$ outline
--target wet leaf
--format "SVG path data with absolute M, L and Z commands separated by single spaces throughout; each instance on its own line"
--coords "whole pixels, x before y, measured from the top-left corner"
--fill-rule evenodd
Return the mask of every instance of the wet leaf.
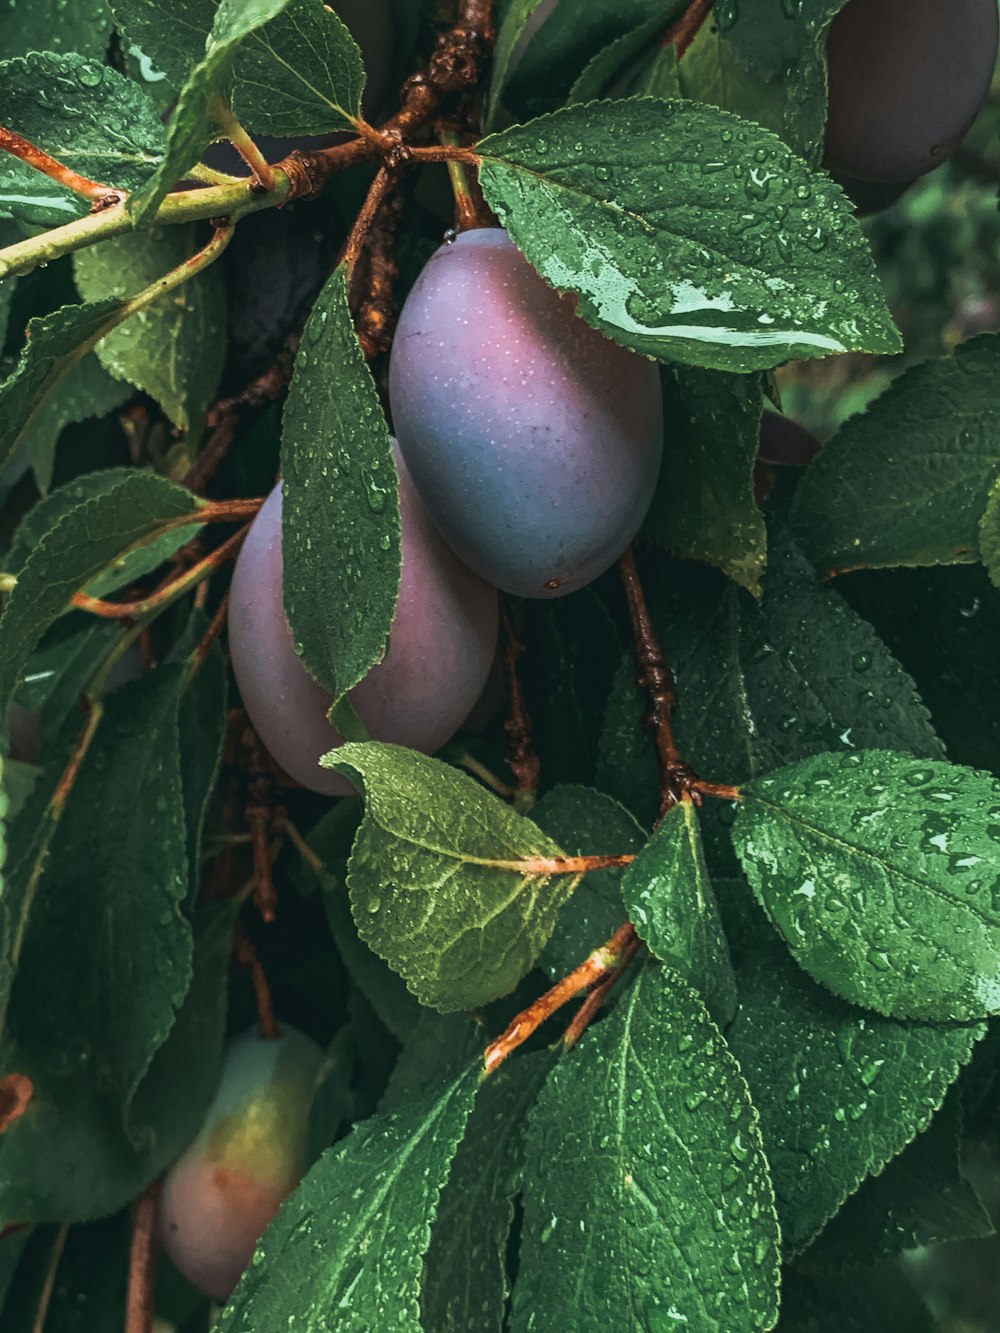
M 113 20 L 106 0 L 10 0 L 0 13 L 0 59 L 4 60 L 38 51 L 70 52 L 102 61 L 107 51 Z
M 994 585 L 1000 588 L 1000 483 L 997 483 L 991 492 L 987 506 L 980 523 L 979 536 L 980 555 Z

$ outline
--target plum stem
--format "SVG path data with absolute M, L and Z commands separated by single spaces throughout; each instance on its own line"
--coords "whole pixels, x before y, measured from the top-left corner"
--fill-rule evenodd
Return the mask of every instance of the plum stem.
M 86 199 L 92 201 L 93 211 L 99 211 L 122 200 L 123 193 L 110 186 L 92 180 L 77 173 L 22 136 L 4 126 L 0 126 L 0 150 L 16 157 L 29 166 Z
M 274 168 L 267 161 L 256 142 L 245 129 L 226 102 L 219 98 L 214 98 L 212 106 L 212 115 L 222 132 L 250 168 L 253 174 L 251 188 L 268 193 L 274 190 L 276 183 Z
M 663 47 L 674 46 L 678 60 L 682 58 L 694 41 L 703 24 L 710 14 L 714 6 L 715 0 L 693 0 L 688 9 L 667 30 L 662 40 Z
M 161 1181 L 154 1181 L 139 1197 L 135 1209 L 130 1249 L 125 1328 L 125 1333 L 152 1333 L 155 1314 L 155 1283 L 158 1249 L 157 1232 L 161 1190 Z
M 248 971 L 254 989 L 260 1034 L 263 1039 L 272 1040 L 281 1037 L 281 1030 L 276 1020 L 270 988 L 265 972 L 254 947 L 250 940 L 242 930 L 238 930 L 234 937 L 233 950 L 237 963 Z
M 516 628 L 509 607 L 505 601 L 502 612 L 502 654 L 508 701 L 508 715 L 503 723 L 507 738 L 506 761 L 516 780 L 516 793 L 515 804 L 521 813 L 527 813 L 534 801 L 540 778 L 540 763 L 534 746 L 532 721 L 519 673 L 519 661 L 526 648 Z
M 625 922 L 608 941 L 592 952 L 584 962 L 515 1017 L 502 1034 L 488 1046 L 484 1054 L 484 1073 L 489 1076 L 548 1019 L 583 990 L 602 982 L 633 956 L 638 943 L 632 922 Z
M 394 298 L 394 289 L 398 274 L 396 251 L 396 238 L 404 207 L 403 193 L 397 188 L 387 195 L 366 239 L 365 250 L 366 267 L 364 296 L 359 305 L 355 322 L 360 343 L 367 358 L 373 360 L 388 351 L 391 345 L 397 314 Z
M 640 948 L 641 942 L 637 937 L 633 937 L 627 944 L 614 968 L 599 982 L 595 985 L 580 1007 L 563 1036 L 563 1046 L 567 1051 L 572 1050 L 602 1007 L 608 995 L 617 983 Z
M 32 1333 L 43 1333 L 51 1302 L 58 1270 L 68 1235 L 68 1225 L 63 1224 L 58 1230 L 48 1258 L 45 1279 L 32 1325 Z

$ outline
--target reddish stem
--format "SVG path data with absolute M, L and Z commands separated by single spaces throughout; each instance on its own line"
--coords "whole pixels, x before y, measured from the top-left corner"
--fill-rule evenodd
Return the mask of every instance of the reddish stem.
M 563 1036 L 563 1044 L 568 1051 L 574 1047 L 603 1005 L 608 995 L 620 978 L 638 951 L 641 943 L 638 938 L 633 938 L 628 943 L 614 969 L 602 980 L 596 984 L 583 1003 Z
M 281 1030 L 276 1019 L 269 984 L 265 973 L 252 943 L 242 931 L 238 931 L 234 939 L 234 953 L 238 964 L 248 970 L 254 989 L 258 1015 L 258 1024 L 261 1036 L 264 1040 L 272 1040 L 281 1036 Z
M 395 173 L 387 166 L 383 165 L 377 173 L 347 240 L 342 257 L 341 263 L 347 267 L 349 279 L 360 255 L 369 231 L 380 208 L 395 183 Z
M 675 46 L 678 60 L 682 58 L 694 41 L 703 24 L 712 11 L 715 0 L 693 0 L 688 9 L 666 32 L 662 40 L 662 46 Z
M 526 702 L 517 664 L 525 651 L 525 646 L 517 631 L 508 604 L 504 602 L 502 612 L 503 663 L 509 704 L 508 713 L 504 726 L 508 739 L 506 756 L 508 765 L 515 777 L 518 793 L 531 796 L 537 791 L 540 779 L 540 763 L 534 747 L 532 721 Z
M 136 1203 L 130 1251 L 125 1329 L 125 1333 L 152 1333 L 155 1314 L 155 1281 L 158 1245 L 157 1235 L 161 1185 L 158 1180 L 147 1188 Z
M 0 1078 L 0 1135 L 24 1115 L 34 1095 L 34 1084 L 30 1078 L 20 1073 L 12 1073 Z
M 54 158 L 20 135 L 4 126 L 0 126 L 0 150 L 5 151 L 77 194 L 103 206 L 121 199 L 122 193 L 107 185 L 96 182 L 77 173 Z

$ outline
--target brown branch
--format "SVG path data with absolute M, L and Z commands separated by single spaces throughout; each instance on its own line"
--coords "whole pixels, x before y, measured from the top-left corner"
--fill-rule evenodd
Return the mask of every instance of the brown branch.
M 383 128 L 384 132 L 396 134 L 402 139 L 411 137 L 417 129 L 430 124 L 445 99 L 451 95 L 467 92 L 478 87 L 482 70 L 492 51 L 495 34 L 493 18 L 494 0 L 461 0 L 457 20 L 453 28 L 440 36 L 426 70 L 411 77 L 403 88 L 401 110 Z
M 67 1225 L 62 1225 L 57 1233 L 49 1260 L 45 1279 L 32 1327 L 32 1333 L 43 1333 L 48 1314 L 55 1285 L 55 1281 L 67 1238 L 69 1229 Z
M 349 278 L 352 273 L 363 248 L 368 233 L 381 206 L 395 183 L 395 174 L 390 167 L 383 165 L 376 175 L 349 235 L 340 262 L 347 268 Z
M 366 248 L 367 270 L 365 276 L 365 294 L 360 302 L 355 323 L 359 340 L 367 359 L 373 360 L 387 352 L 391 345 L 397 314 L 393 293 L 398 274 L 398 264 L 396 256 L 396 238 L 404 207 L 402 191 L 396 189 L 388 194 L 377 217 L 368 234 Z
M 532 721 L 526 702 L 518 669 L 519 660 L 526 648 L 517 631 L 508 604 L 504 601 L 502 612 L 502 655 L 509 706 L 504 728 L 508 738 L 506 756 L 507 763 L 516 779 L 517 791 L 523 799 L 519 804 L 529 804 L 539 786 L 540 774 L 540 763 L 534 747 Z
M 206 660 L 213 645 L 221 634 L 227 619 L 229 600 L 229 592 L 227 589 L 205 633 L 190 658 L 190 676 L 195 675 Z
M 4 1132 L 24 1115 L 34 1095 L 34 1084 L 30 1078 L 20 1073 L 12 1073 L 0 1078 L 0 1135 Z
M 614 987 L 640 948 L 641 941 L 635 936 L 627 944 L 618 962 L 605 978 L 596 984 L 583 1003 L 563 1036 L 563 1045 L 568 1051 L 574 1047 L 603 1005 L 609 993 Z
M 138 1199 L 135 1210 L 130 1250 L 125 1328 L 125 1333 L 153 1333 L 155 1313 L 155 1284 L 158 1244 L 157 1238 L 161 1183 L 155 1180 Z
M 0 149 L 16 157 L 31 167 L 100 207 L 119 202 L 123 197 L 122 192 L 110 186 L 94 181 L 79 174 L 57 160 L 20 135 L 4 126 L 0 126 Z
M 676 49 L 677 59 L 681 59 L 693 43 L 701 28 L 713 9 L 715 0 L 693 0 L 688 9 L 665 33 L 661 43 L 665 47 L 673 45 Z
M 269 984 L 265 973 L 252 943 L 242 930 L 238 930 L 234 938 L 233 950 L 237 962 L 249 972 L 254 989 L 258 1015 L 258 1024 L 262 1038 L 266 1040 L 276 1039 L 282 1035 L 275 1016 Z
M 627 921 L 611 939 L 595 951 L 576 969 L 515 1017 L 503 1034 L 488 1046 L 484 1055 L 484 1068 L 487 1075 L 493 1072 L 549 1018 L 581 991 L 605 978 L 615 969 L 635 938 L 634 926 Z

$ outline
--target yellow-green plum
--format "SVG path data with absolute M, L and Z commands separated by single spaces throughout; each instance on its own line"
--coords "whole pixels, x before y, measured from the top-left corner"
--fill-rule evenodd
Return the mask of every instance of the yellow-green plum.
M 279 1037 L 264 1040 L 255 1030 L 233 1040 L 225 1051 L 219 1086 L 199 1135 L 165 1177 L 160 1215 L 162 1246 L 176 1266 L 194 1285 L 217 1300 L 225 1300 L 248 1265 L 259 1238 L 285 1198 L 296 1187 L 307 1167 L 306 1150 L 309 1113 L 324 1052 L 314 1041 L 286 1026 Z
M 659 372 L 652 362 L 610 341 L 576 315 L 572 298 L 558 295 L 526 260 L 503 229 L 470 230 L 440 247 L 420 274 L 401 311 L 390 364 L 390 400 L 397 439 L 420 496 L 450 546 L 477 573 L 502 590 L 526 597 L 559 597 L 591 582 L 615 561 L 635 535 L 648 509 L 660 466 L 663 428 Z
M 471 572 L 450 551 L 428 517 L 399 456 L 402 565 L 401 590 L 386 656 L 348 696 L 372 737 L 433 754 L 454 735 L 480 698 L 496 654 L 498 626 L 497 591 Z M 296 653 L 283 606 L 282 583 L 281 485 L 270 494 L 251 528 L 235 567 L 228 612 L 229 644 L 234 672 L 247 713 L 268 751 L 289 775 L 314 791 L 343 796 L 355 791 L 345 777 L 319 766 L 320 757 L 343 741 L 326 717 L 332 699 L 307 670 Z

